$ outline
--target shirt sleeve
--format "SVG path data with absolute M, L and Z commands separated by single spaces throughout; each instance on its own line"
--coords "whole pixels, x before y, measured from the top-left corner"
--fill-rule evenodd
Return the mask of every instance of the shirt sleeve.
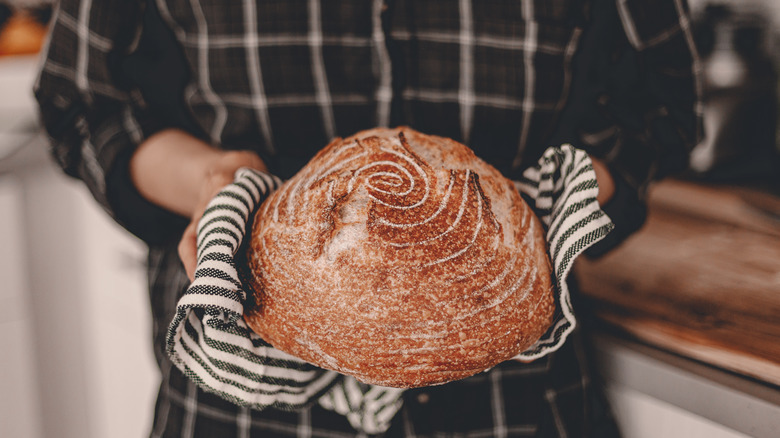
M 603 94 L 598 101 L 602 114 L 613 123 L 613 137 L 604 142 L 592 137 L 585 136 L 594 146 L 606 149 L 602 153 L 623 178 L 642 193 L 652 181 L 681 172 L 687 168 L 689 153 L 702 138 L 701 68 L 692 33 L 690 15 L 686 0 L 615 0 L 623 32 L 630 47 L 623 49 L 625 61 L 629 61 L 633 68 L 617 63 L 616 69 L 624 79 L 614 78 L 611 93 Z
M 642 226 L 646 218 L 645 193 L 652 182 L 687 170 L 689 153 L 702 138 L 702 114 L 700 76 L 700 65 L 692 34 L 689 10 L 685 0 L 594 0 L 590 24 L 584 35 L 575 65 L 578 75 L 573 84 L 570 102 L 562 117 L 560 141 L 569 141 L 606 162 L 614 176 L 617 190 L 615 196 L 604 208 L 616 226 L 611 235 L 589 251 L 589 255 L 604 254 Z
M 158 243 L 175 238 L 186 223 L 184 219 L 150 203 L 140 196 L 131 182 L 127 168 L 132 153 L 140 143 L 163 127 L 146 107 L 140 93 L 123 71 L 124 62 L 137 45 L 143 26 L 141 3 L 116 0 L 93 2 L 77 0 L 61 0 L 55 10 L 41 68 L 34 92 L 38 101 L 40 118 L 51 141 L 51 154 L 68 175 L 81 179 L 101 206 L 118 222 L 134 234 L 150 243 Z

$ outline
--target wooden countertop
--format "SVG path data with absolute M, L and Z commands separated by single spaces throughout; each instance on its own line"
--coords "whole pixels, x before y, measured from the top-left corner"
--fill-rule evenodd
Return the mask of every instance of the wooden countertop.
M 614 251 L 598 260 L 579 259 L 575 271 L 584 293 L 601 321 L 614 328 L 655 346 L 776 385 L 780 385 L 780 199 L 758 191 L 710 186 L 679 181 L 668 181 L 657 185 L 650 193 L 648 221 L 643 229 Z

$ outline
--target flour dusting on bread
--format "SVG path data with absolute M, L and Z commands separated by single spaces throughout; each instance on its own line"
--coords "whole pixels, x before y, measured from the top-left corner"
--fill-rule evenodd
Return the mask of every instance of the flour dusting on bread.
M 345 139 L 337 139 L 317 154 L 311 162 L 264 202 L 255 219 L 248 254 L 257 305 L 244 317 L 251 328 L 275 347 L 320 366 L 355 376 L 364 382 L 397 387 L 413 387 L 443 383 L 477 373 L 510 358 L 532 345 L 550 325 L 554 308 L 549 263 L 541 225 L 509 181 L 465 146 L 449 139 L 423 134 L 407 128 L 376 128 Z

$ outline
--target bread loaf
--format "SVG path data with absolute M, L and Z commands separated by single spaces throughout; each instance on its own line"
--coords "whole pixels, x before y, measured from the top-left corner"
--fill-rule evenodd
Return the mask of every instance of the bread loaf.
M 474 155 L 469 148 L 449 139 L 426 135 L 407 128 L 377 129 L 333 141 L 263 203 L 254 219 L 246 256 L 254 302 L 245 313 L 246 324 L 274 347 L 322 367 L 354 376 L 363 382 L 392 387 L 415 387 L 443 383 L 476 374 L 512 357 L 532 345 L 550 325 L 554 309 L 550 267 L 542 226 L 508 179 Z

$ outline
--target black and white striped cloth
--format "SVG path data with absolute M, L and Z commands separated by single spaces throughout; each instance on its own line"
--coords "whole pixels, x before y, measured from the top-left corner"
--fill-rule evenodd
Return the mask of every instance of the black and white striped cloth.
M 246 297 L 236 265 L 236 255 L 244 236 L 248 221 L 267 195 L 282 183 L 278 178 L 251 169 L 241 169 L 236 174 L 234 183 L 223 189 L 210 203 L 198 227 L 198 263 L 194 281 L 179 301 L 176 315 L 169 328 L 167 339 L 167 350 L 174 364 L 201 387 L 239 405 L 260 409 L 271 407 L 289 409 L 304 406 L 316 400 L 321 406 L 345 416 L 353 427 L 366 433 L 380 433 L 388 428 L 391 420 L 401 406 L 403 390 L 364 384 L 351 377 L 318 368 L 273 348 L 248 328 L 242 317 Z M 612 228 L 611 222 L 596 201 L 598 187 L 589 157 L 582 151 L 566 145 L 548 149 L 536 166 L 528 169 L 516 185 L 545 225 L 555 279 L 557 307 L 555 321 L 547 332 L 534 346 L 516 357 L 531 361 L 559 349 L 576 324 L 565 279 L 576 257 L 607 234 Z

